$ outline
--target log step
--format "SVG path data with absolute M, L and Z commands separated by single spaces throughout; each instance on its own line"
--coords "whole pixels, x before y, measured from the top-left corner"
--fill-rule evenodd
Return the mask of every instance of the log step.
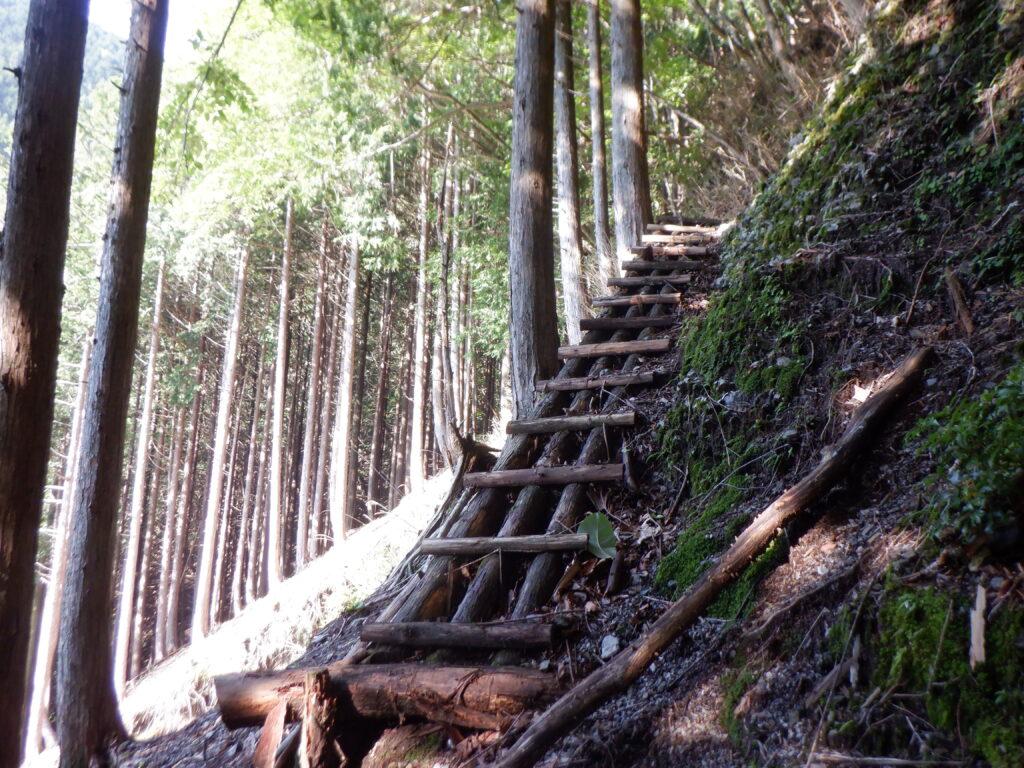
M 605 464 L 601 465 L 567 466 L 561 467 L 544 467 L 516 470 L 501 470 L 497 471 L 465 474 L 463 478 L 463 487 L 519 487 L 531 485 L 566 485 L 576 483 L 621 481 L 624 473 L 624 464 Z
M 715 233 L 716 228 L 707 226 L 666 223 L 653 223 L 645 225 L 648 233 L 664 233 L 691 234 L 693 233 L 710 235 Z
M 636 419 L 636 412 L 612 414 L 591 414 L 555 417 L 529 420 L 510 421 L 506 426 L 506 434 L 546 434 L 564 431 L 577 431 L 590 429 L 599 426 L 634 426 Z
M 673 316 L 640 316 L 636 317 L 607 317 L 585 318 L 580 321 L 580 330 L 611 330 L 671 327 L 679 323 L 679 319 Z
M 634 287 L 655 286 L 667 284 L 675 286 L 687 284 L 691 282 L 692 276 L 688 274 L 683 275 L 665 276 L 612 277 L 608 279 L 607 284 L 610 287 Z
M 641 241 L 642 245 L 687 245 L 695 243 L 710 241 L 710 236 L 706 235 L 692 235 L 682 234 L 678 235 L 670 234 L 644 234 Z
M 684 270 L 701 271 L 718 271 L 717 265 L 697 261 L 681 260 L 655 261 L 643 259 L 622 262 L 622 269 L 627 271 L 640 272 Z
M 408 622 L 404 623 L 384 623 L 364 624 L 360 630 L 360 639 L 364 642 L 374 642 L 406 647 L 427 648 L 473 648 L 492 649 L 515 648 L 550 648 L 555 640 L 555 628 L 551 623 L 517 622 L 494 624 L 465 624 L 442 622 Z
M 628 296 L 612 296 L 596 297 L 591 300 L 592 306 L 622 306 L 668 304 L 678 304 L 681 300 L 681 293 L 668 293 L 664 294 L 643 294 Z
M 643 353 L 656 353 L 670 351 L 673 342 L 665 337 L 661 339 L 643 340 L 563 346 L 558 349 L 559 359 L 569 359 L 583 357 L 598 357 L 604 355 L 621 355 Z
M 479 556 L 497 551 L 504 552 L 544 552 L 581 550 L 588 547 L 588 534 L 543 534 L 518 536 L 463 538 L 427 538 L 420 543 L 420 554 L 431 555 Z
M 678 244 L 676 245 L 661 245 L 635 246 L 630 248 L 631 252 L 637 255 L 643 256 L 655 253 L 666 256 L 708 256 L 708 248 L 705 246 L 699 246 Z
M 648 385 L 654 382 L 656 372 L 648 371 L 640 373 L 624 374 L 611 374 L 603 376 L 579 377 L 539 381 L 534 387 L 539 392 L 562 391 L 576 391 L 588 389 L 604 388 L 635 385 L 640 384 Z

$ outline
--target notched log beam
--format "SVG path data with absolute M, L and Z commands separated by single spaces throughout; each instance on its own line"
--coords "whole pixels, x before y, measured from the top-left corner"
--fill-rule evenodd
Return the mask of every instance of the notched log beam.
M 577 431 L 589 429 L 598 426 L 633 426 L 636 422 L 636 413 L 632 411 L 626 413 L 608 414 L 589 414 L 573 416 L 551 417 L 540 419 L 512 421 L 507 423 L 505 431 L 509 434 L 547 434 L 562 431 Z
M 542 534 L 521 536 L 436 539 L 425 539 L 420 545 L 421 554 L 464 556 L 477 556 L 496 552 L 526 553 L 582 550 L 588 547 L 588 538 L 586 534 Z
M 665 352 L 671 350 L 672 340 L 667 338 L 649 340 L 635 341 L 612 342 L 563 346 L 558 349 L 558 355 L 560 359 L 566 359 L 612 355 L 622 355 Z
M 364 624 L 360 631 L 360 640 L 400 646 L 424 648 L 470 648 L 491 649 L 514 648 L 530 649 L 551 647 L 555 639 L 555 626 L 549 623 L 517 622 L 497 624 L 456 624 L 445 622 L 410 622 L 402 623 Z
M 552 467 L 542 467 L 520 470 L 495 471 L 487 473 L 471 473 L 464 476 L 463 481 L 465 487 L 477 487 L 490 488 L 535 485 L 562 485 L 574 483 L 622 481 L 624 468 L 622 464 L 603 464 L 599 465 Z

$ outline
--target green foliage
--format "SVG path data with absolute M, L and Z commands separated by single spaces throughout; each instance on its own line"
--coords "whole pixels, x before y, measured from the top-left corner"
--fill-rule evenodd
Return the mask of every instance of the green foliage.
M 971 670 L 967 659 L 970 642 L 969 604 L 961 595 L 933 589 L 887 588 L 878 612 L 878 631 L 870 642 L 876 663 L 872 683 L 885 690 L 895 687 L 900 692 L 922 696 L 924 713 L 939 732 L 961 734 L 971 749 L 995 768 L 1015 768 L 1024 762 L 1024 662 L 1019 647 L 1024 635 L 1024 611 L 1010 606 L 989 615 L 986 630 L 986 650 L 988 661 Z M 898 744 L 900 734 L 890 734 Z
M 1021 512 L 1021 489 L 1024 479 L 1024 363 L 1018 363 L 1002 381 L 975 397 L 951 405 L 934 415 L 926 417 L 916 426 L 909 439 L 923 438 L 920 450 L 929 452 L 939 468 L 925 483 L 938 493 L 928 507 L 932 525 L 937 532 L 951 527 L 964 537 L 971 539 L 982 533 L 992 536 L 1007 528 L 1017 525 Z
M 616 553 L 617 538 L 610 521 L 607 516 L 601 513 L 590 513 L 579 524 L 577 532 L 588 535 L 588 549 L 591 554 L 600 559 L 608 559 L 614 557 Z

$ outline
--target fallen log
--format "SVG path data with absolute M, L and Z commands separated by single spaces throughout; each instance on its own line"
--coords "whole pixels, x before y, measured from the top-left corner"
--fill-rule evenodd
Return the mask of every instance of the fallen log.
M 693 623 L 722 590 L 736 579 L 749 563 L 766 549 L 783 526 L 826 492 L 844 475 L 853 459 L 862 449 L 892 407 L 909 392 L 928 363 L 932 350 L 923 347 L 907 357 L 884 385 L 855 412 L 842 436 L 825 452 L 824 457 L 808 476 L 778 498 L 755 518 L 714 565 L 673 604 L 664 613 L 645 635 L 632 643 L 609 662 L 579 682 L 533 722 L 497 763 L 497 768 L 525 768 L 532 765 L 568 728 L 612 696 L 625 690 L 676 637 Z
M 644 234 L 642 237 L 642 245 L 671 244 L 669 245 L 707 242 L 711 237 L 707 235 L 683 234 Z
M 592 305 L 596 307 L 615 307 L 641 305 L 664 304 L 680 304 L 681 293 L 663 293 L 661 294 L 642 294 L 623 296 L 614 296 L 596 297 L 591 300 Z
M 676 286 L 689 284 L 692 280 L 692 275 L 688 274 L 681 275 L 651 276 L 621 277 L 612 277 L 607 280 L 607 285 L 610 287 L 633 288 L 637 287 L 667 285 Z
M 715 231 L 716 227 L 712 226 L 691 225 L 668 223 L 650 223 L 646 225 L 646 231 L 650 233 L 657 233 L 661 232 L 670 233 L 692 233 L 712 235 Z
M 337 701 L 336 717 L 343 722 L 359 719 L 394 721 L 417 718 L 486 730 L 502 729 L 516 715 L 549 702 L 558 694 L 558 684 L 553 676 L 531 669 L 410 664 L 348 665 L 337 663 L 327 667 L 328 677 L 324 695 Z M 259 671 L 216 676 L 214 682 L 222 720 L 230 729 L 262 724 L 269 713 L 282 701 L 286 703 L 288 720 L 295 721 L 301 717 L 308 668 L 274 671 Z
M 326 669 L 307 671 L 301 731 L 300 755 L 302 768 L 338 768 L 341 764 L 341 753 L 334 740 L 337 704 L 334 699 L 328 696 L 329 674 Z
M 539 419 L 513 421 L 507 422 L 506 429 L 507 434 L 547 434 L 562 431 L 578 431 L 592 428 L 598 426 L 633 426 L 636 421 L 636 412 L 630 412 L 611 414 L 591 414 L 568 416 L 550 417 Z
M 621 481 L 623 474 L 623 464 L 599 464 L 597 465 L 548 467 L 540 467 L 518 470 L 504 470 L 481 473 L 469 473 L 464 476 L 463 481 L 465 487 L 495 488 L 535 485 L 560 485 L 575 483 Z
M 653 258 L 655 253 L 662 256 L 707 256 L 709 252 L 708 246 L 699 245 L 677 245 L 656 244 L 650 245 L 634 247 L 629 250 L 634 254 L 646 258 Z
M 613 355 L 655 353 L 668 351 L 672 345 L 672 341 L 666 338 L 649 340 L 613 342 L 574 345 L 559 347 L 558 352 L 559 359 L 569 359 Z
M 621 266 L 624 271 L 642 272 L 683 270 L 704 271 L 718 270 L 717 265 L 702 262 L 685 260 L 668 260 L 662 261 L 641 259 L 622 262 Z
M 360 630 L 361 640 L 409 647 L 432 648 L 478 648 L 489 649 L 512 648 L 530 649 L 551 647 L 555 637 L 554 627 L 551 623 L 517 622 L 498 624 L 455 624 L 444 622 L 410 622 L 404 623 L 364 624 Z
M 549 535 L 543 534 L 499 537 L 455 538 L 441 538 L 424 540 L 420 546 L 421 554 L 464 556 L 477 556 L 497 552 L 529 553 L 559 551 L 569 551 L 586 549 L 588 545 L 588 538 L 586 534 L 563 534 Z
M 569 391 L 627 386 L 639 384 L 653 384 L 657 372 L 648 371 L 639 373 L 625 374 L 612 374 L 600 376 L 585 377 L 557 380 L 542 380 L 536 384 L 535 389 L 540 392 L 557 391 Z
M 678 323 L 680 319 L 670 316 L 653 317 L 648 316 L 621 318 L 584 318 L 580 320 L 580 330 L 605 330 L 638 329 L 653 327 L 659 328 L 670 327 Z

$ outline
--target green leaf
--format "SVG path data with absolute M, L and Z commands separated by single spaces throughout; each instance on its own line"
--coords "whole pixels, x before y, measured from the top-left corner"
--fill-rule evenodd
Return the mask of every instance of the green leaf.
M 588 537 L 588 548 L 591 554 L 602 559 L 614 557 L 616 550 L 617 537 L 607 516 L 599 513 L 591 513 L 581 522 L 578 528 L 578 533 L 585 533 Z

